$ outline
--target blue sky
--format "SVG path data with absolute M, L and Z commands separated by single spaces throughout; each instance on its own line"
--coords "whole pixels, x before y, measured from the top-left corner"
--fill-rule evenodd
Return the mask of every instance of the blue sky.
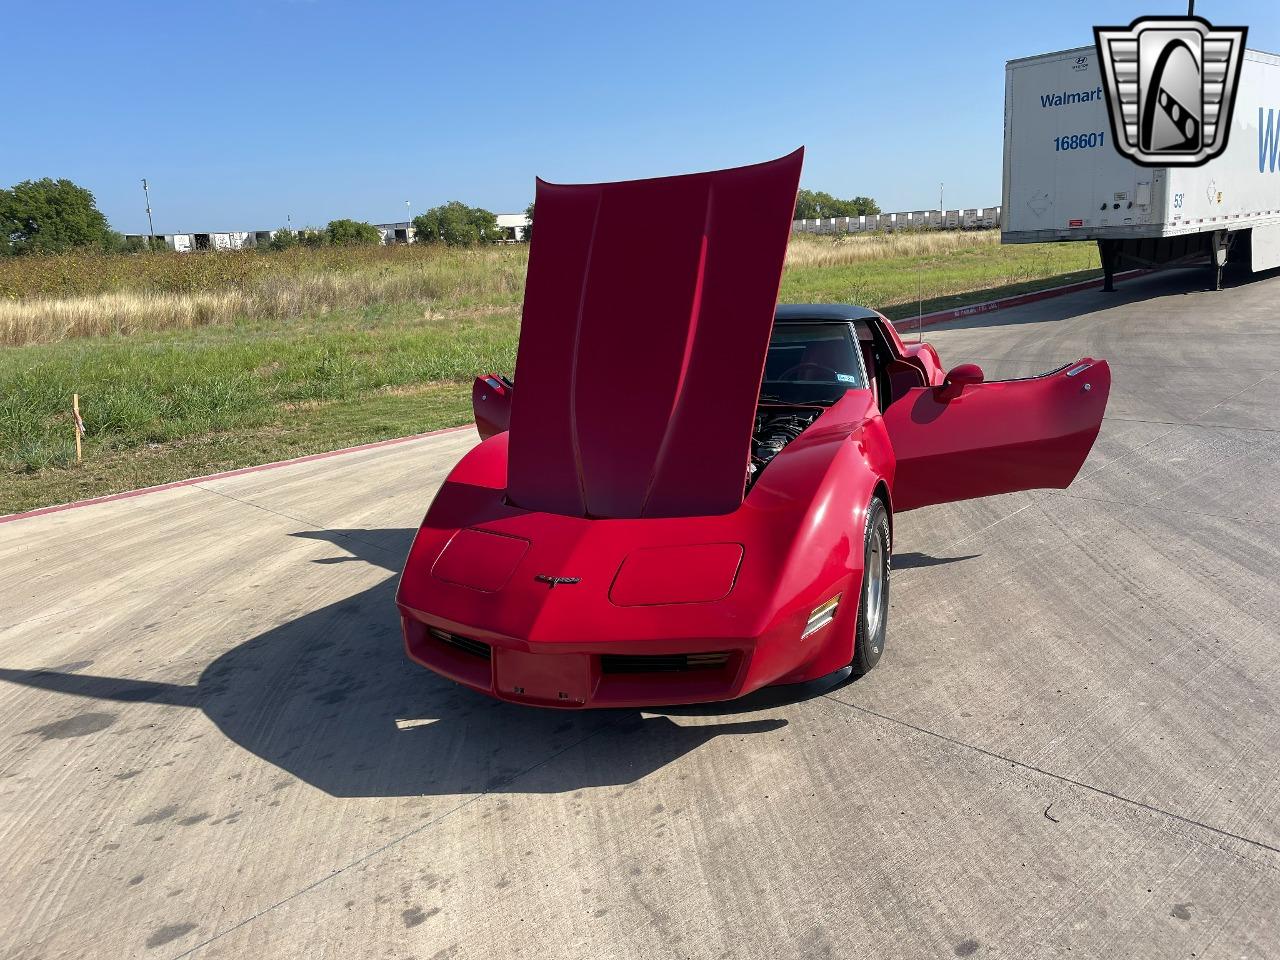
M 480 3 L 302 0 L 136 3 L 2 0 L 6 69 L 0 185 L 42 176 L 67 177 L 91 189 L 115 228 L 131 233 L 147 229 L 139 178 L 150 179 L 157 232 L 258 228 L 321 223 L 342 215 L 379 222 L 403 218 L 407 198 L 416 212 L 453 198 L 501 212 L 521 210 L 532 197 L 534 175 L 564 182 L 652 176 L 750 163 L 807 146 L 804 185 L 843 196 L 873 195 L 887 211 L 934 206 L 944 180 L 948 207 L 999 203 L 1004 60 L 1092 42 L 1091 26 L 1126 22 L 1142 14 L 1185 13 L 1185 5 L 1120 2 L 814 2 Z M 1248 24 L 1251 48 L 1280 50 L 1280 4 L 1200 1 L 1196 12 L 1219 24 Z

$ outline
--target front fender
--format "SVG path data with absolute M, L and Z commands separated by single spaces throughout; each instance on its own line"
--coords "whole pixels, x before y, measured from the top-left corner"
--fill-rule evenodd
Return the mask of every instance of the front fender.
M 772 461 L 748 496 L 748 502 L 764 510 L 783 503 L 794 509 L 803 502 L 803 513 L 786 548 L 787 556 L 779 563 L 780 577 L 777 595 L 780 606 L 789 600 L 797 621 L 803 625 L 810 612 L 838 592 L 843 596 L 836 620 L 802 643 L 815 643 L 815 648 L 783 682 L 797 682 L 822 676 L 850 663 L 863 573 L 863 535 L 867 508 L 874 494 L 884 497 L 892 515 L 891 491 L 894 471 L 892 447 L 870 391 L 850 391 Z
M 433 499 L 414 539 L 397 591 L 398 603 L 408 594 L 412 595 L 428 575 L 434 560 L 457 530 L 518 512 L 503 503 L 502 492 L 506 487 L 508 433 L 504 432 L 490 437 L 468 451 L 450 472 Z

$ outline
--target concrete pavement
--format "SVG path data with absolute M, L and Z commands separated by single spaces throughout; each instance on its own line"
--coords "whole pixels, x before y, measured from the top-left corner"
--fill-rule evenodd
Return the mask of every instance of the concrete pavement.
M 367 958 L 1268 957 L 1280 955 L 1280 510 L 1280 278 L 1204 293 L 1201 271 L 1132 280 L 1116 295 L 1086 292 L 925 331 L 948 364 L 978 361 L 992 378 L 1030 374 L 1088 354 L 1112 362 L 1113 393 L 1102 437 L 1073 487 L 920 510 L 898 518 L 889 642 L 880 667 L 856 683 L 754 697 L 744 703 L 658 712 L 549 713 L 487 701 L 404 662 L 392 600 L 396 573 L 433 489 L 474 438 L 466 431 L 0 525 L 0 958 L 249 957 Z

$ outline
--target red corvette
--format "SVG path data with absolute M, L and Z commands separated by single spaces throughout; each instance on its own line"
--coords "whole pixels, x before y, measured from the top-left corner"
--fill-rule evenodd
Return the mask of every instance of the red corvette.
M 493 375 L 476 380 L 474 400 L 482 442 L 455 467 L 428 510 L 408 558 L 397 596 L 409 657 L 448 678 L 504 700 L 553 707 L 635 706 L 730 699 L 769 684 L 808 681 L 849 665 L 863 673 L 877 663 L 885 646 L 894 514 L 917 507 L 1038 487 L 1065 487 L 1075 478 L 1099 430 L 1111 383 L 1107 363 L 1087 357 L 1036 378 L 988 382 L 972 363 L 945 372 L 930 344 L 904 345 L 891 323 L 874 310 L 846 305 L 776 305 L 803 153 L 767 164 L 690 176 L 597 185 L 539 185 L 515 382 Z

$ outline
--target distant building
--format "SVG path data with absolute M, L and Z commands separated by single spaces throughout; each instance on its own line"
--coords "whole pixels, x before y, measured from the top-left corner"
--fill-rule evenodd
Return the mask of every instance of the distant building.
M 528 217 L 523 213 L 517 214 L 497 214 L 497 223 L 503 234 L 502 242 L 515 242 L 522 241 L 530 224 Z
M 411 243 L 415 236 L 415 230 L 410 221 L 384 224 L 376 224 L 375 227 L 381 235 L 383 244 L 394 244 Z

